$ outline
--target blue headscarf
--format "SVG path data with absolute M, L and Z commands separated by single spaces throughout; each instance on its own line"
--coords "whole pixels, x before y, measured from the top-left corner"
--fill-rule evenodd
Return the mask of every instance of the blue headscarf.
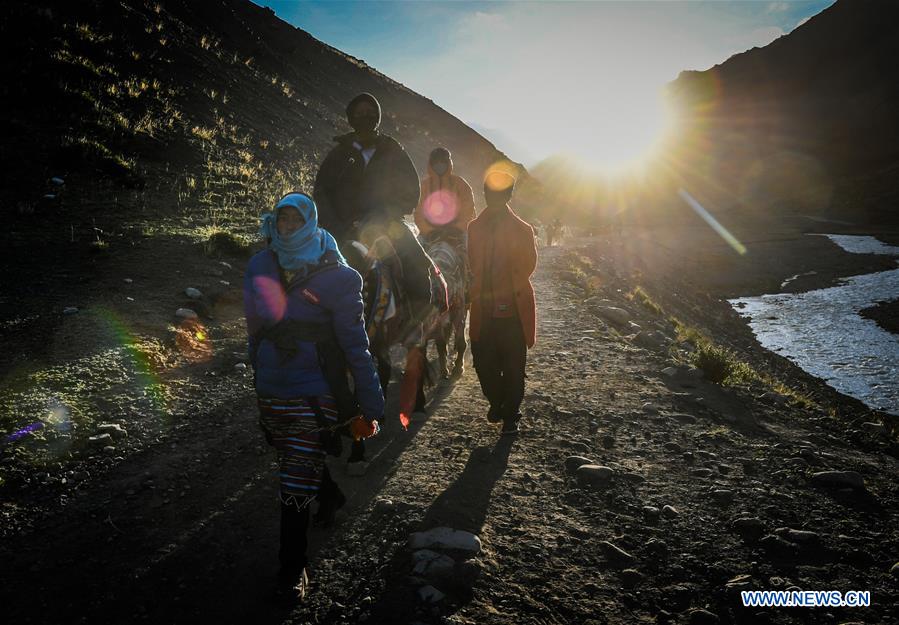
M 280 266 L 289 271 L 300 270 L 319 263 L 323 255 L 330 250 L 336 254 L 338 262 L 346 263 L 338 248 L 335 240 L 331 234 L 318 226 L 317 210 L 313 200 L 303 193 L 289 193 L 276 204 L 274 211 L 264 214 L 259 233 L 270 241 L 269 248 L 276 252 Z M 296 209 L 305 222 L 301 228 L 286 237 L 279 235 L 277 228 L 277 218 L 280 210 L 288 207 Z

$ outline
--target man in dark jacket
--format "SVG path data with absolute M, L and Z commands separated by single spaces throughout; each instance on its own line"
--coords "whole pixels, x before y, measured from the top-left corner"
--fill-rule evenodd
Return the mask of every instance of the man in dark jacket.
M 430 301 L 429 259 L 412 233 L 402 220 L 405 215 L 411 214 L 418 204 L 420 194 L 419 179 L 413 163 L 400 143 L 390 136 L 378 132 L 381 115 L 380 104 L 372 94 L 362 93 L 349 102 L 346 110 L 348 121 L 354 131 L 334 138 L 337 143 L 323 161 L 316 177 L 313 196 L 318 207 L 321 225 L 333 234 L 342 248 L 348 240 L 361 240 L 368 244 L 381 235 L 388 235 L 402 263 L 402 283 L 407 296 L 416 308 L 422 303 Z

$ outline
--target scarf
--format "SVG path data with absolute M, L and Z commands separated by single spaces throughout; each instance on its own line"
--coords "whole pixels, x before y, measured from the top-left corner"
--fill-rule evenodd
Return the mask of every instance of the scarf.
M 269 248 L 274 251 L 282 268 L 289 271 L 304 270 L 319 263 L 322 256 L 329 251 L 336 253 L 338 262 L 346 264 L 332 235 L 318 226 L 317 210 L 313 200 L 305 194 L 296 192 L 285 195 L 276 205 L 273 211 L 263 216 L 259 233 L 270 241 Z M 282 236 L 277 232 L 277 220 L 279 211 L 287 207 L 296 208 L 304 220 L 304 225 L 290 235 Z

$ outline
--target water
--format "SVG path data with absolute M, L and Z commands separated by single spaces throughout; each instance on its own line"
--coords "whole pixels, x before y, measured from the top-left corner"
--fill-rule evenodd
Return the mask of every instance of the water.
M 822 379 L 842 393 L 858 398 L 870 406 L 899 415 L 899 337 L 882 329 L 873 321 L 860 316 L 859 311 L 881 301 L 899 298 L 899 269 L 843 278 L 838 286 L 795 294 L 777 294 L 734 299 L 729 301 L 748 322 L 763 346 L 788 358 L 806 371 Z M 883 254 L 899 257 L 899 247 L 886 245 L 872 236 L 825 235 L 849 253 Z

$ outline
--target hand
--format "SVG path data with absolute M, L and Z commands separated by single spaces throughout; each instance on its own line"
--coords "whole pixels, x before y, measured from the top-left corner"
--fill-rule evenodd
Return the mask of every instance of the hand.
M 377 420 L 365 418 L 358 416 L 353 419 L 350 424 L 350 433 L 356 441 L 375 436 L 380 432 L 380 427 Z

